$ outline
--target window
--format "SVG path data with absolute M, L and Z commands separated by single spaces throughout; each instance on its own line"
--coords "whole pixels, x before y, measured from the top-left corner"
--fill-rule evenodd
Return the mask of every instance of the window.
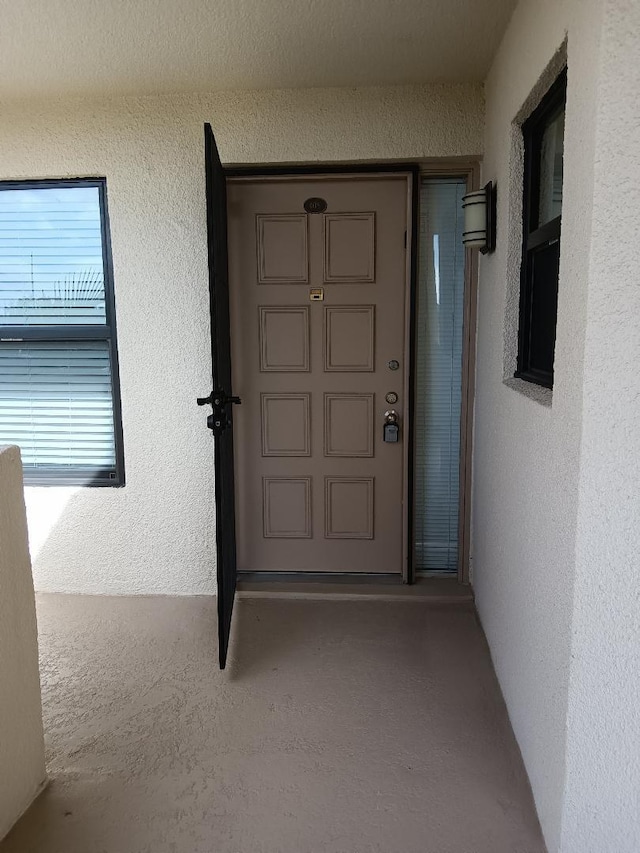
M 556 330 L 562 199 L 565 104 L 566 96 L 566 69 L 549 91 L 533 114 L 523 125 L 524 147 L 524 174 L 523 251 L 521 271 L 519 346 L 516 377 L 549 388 L 553 387 L 553 372 Z
M 17 444 L 21 449 L 26 483 L 39 485 L 60 484 L 123 485 L 124 477 L 112 271 L 104 179 L 57 181 L 0 182 L 0 444 Z
M 419 256 L 417 292 L 415 378 L 414 558 L 417 571 L 457 572 L 458 567 L 461 433 L 465 276 L 465 250 L 462 240 L 463 227 L 462 198 L 467 191 L 466 178 L 423 177 L 420 183 Z

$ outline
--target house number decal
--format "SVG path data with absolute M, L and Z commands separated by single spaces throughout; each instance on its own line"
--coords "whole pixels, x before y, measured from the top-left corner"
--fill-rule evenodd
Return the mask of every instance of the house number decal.
M 304 208 L 307 213 L 323 213 L 327 208 L 327 203 L 325 199 L 318 197 L 312 197 L 307 199 L 304 203 Z

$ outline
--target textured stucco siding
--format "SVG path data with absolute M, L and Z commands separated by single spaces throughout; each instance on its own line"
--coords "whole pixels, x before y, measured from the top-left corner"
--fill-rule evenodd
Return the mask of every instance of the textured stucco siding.
M 596 0 L 523 0 L 516 9 L 486 84 L 487 115 L 483 179 L 498 181 L 498 228 L 496 253 L 480 260 L 474 463 L 472 559 L 476 601 L 511 718 L 529 774 L 543 830 L 551 853 L 559 850 L 566 769 L 566 732 L 572 640 L 573 596 L 579 482 L 584 350 L 590 250 L 601 3 Z M 507 379 L 513 372 L 517 337 L 522 197 L 522 155 L 512 123 L 532 109 L 561 67 L 565 49 L 568 60 L 568 82 L 563 213 L 554 393 L 533 394 L 531 386 Z
M 203 122 L 211 121 L 226 163 L 328 162 L 478 155 L 483 145 L 483 95 L 477 85 L 430 85 L 414 87 L 280 91 L 84 101 L 75 100 L 0 106 L 0 179 L 93 175 L 106 175 L 113 251 L 127 483 L 125 489 L 27 489 L 27 498 L 36 587 L 41 590 L 93 593 L 146 593 L 195 594 L 215 592 L 213 450 L 203 411 L 195 406 L 195 397 L 207 393 L 211 384 L 203 152 Z
M 0 840 L 7 833 L 15 821 L 30 804 L 45 781 L 44 747 L 40 690 L 35 604 L 27 537 L 27 527 L 22 485 L 22 473 L 19 450 L 14 447 L 0 447 L 0 784 Z
M 640 251 L 637 234 L 640 217 L 640 4 L 627 0 L 606 2 L 600 54 L 592 229 L 584 371 L 583 419 L 576 558 L 572 657 L 567 728 L 567 766 L 562 853 L 636 853 L 640 848 L 640 600 L 638 589 L 640 558 Z

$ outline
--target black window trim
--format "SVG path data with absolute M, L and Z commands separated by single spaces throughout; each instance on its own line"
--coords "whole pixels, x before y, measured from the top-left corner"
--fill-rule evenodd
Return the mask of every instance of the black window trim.
M 550 120 L 566 106 L 567 70 L 565 66 L 538 106 L 522 125 L 524 148 L 523 214 L 518 343 L 517 368 L 514 377 L 549 389 L 553 388 L 553 369 L 549 372 L 539 370 L 530 366 L 531 333 L 529 312 L 531 304 L 531 285 L 529 277 L 529 254 L 539 247 L 561 241 L 561 215 L 539 227 L 540 150 L 543 134 Z
M 0 190 L 36 189 L 41 188 L 96 187 L 98 191 L 100 214 L 105 297 L 105 325 L 53 326 L 0 326 L 0 342 L 43 341 L 108 341 L 111 364 L 111 389 L 114 423 L 115 463 L 115 478 L 110 470 L 98 471 L 94 469 L 59 469 L 46 474 L 36 469 L 24 469 L 25 486 L 62 486 L 121 487 L 125 485 L 125 471 L 118 354 L 113 269 L 106 184 L 106 177 L 77 177 L 66 179 L 0 180 Z

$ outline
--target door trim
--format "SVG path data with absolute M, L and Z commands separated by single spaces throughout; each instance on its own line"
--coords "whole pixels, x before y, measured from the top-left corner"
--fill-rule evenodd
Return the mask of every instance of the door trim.
M 404 371 L 405 397 L 407 404 L 404 450 L 403 490 L 404 494 L 402 581 L 407 584 L 415 584 L 416 576 L 413 544 L 414 522 L 413 492 L 414 480 L 415 355 L 416 341 L 416 312 L 418 265 L 419 178 L 432 176 L 465 177 L 469 191 L 479 185 L 480 169 L 478 160 L 454 158 L 409 162 L 260 165 L 234 165 L 225 168 L 227 178 L 237 183 L 243 180 L 321 177 L 335 175 L 361 177 L 365 176 L 396 175 L 408 178 L 407 287 L 405 303 L 405 358 L 408 369 Z M 470 522 L 473 420 L 477 287 L 477 254 L 467 249 L 465 268 L 464 342 L 463 353 L 460 470 L 460 507 L 459 546 L 457 580 L 464 584 L 469 584 Z

